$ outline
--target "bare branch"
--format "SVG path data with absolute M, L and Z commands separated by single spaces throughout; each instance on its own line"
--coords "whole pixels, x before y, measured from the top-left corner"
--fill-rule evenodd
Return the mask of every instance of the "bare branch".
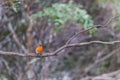
M 34 53 L 30 53 L 26 54 L 15 52 L 10 52 L 0 51 L 0 55 L 8 55 L 15 56 L 28 57 L 44 57 L 55 56 L 64 49 L 66 48 L 73 47 L 77 47 L 87 45 L 93 44 L 97 44 L 110 45 L 116 44 L 120 43 L 120 41 L 113 41 L 109 42 L 97 41 L 89 41 L 91 42 L 87 42 L 72 44 L 68 44 L 61 47 L 54 51 L 55 52 L 49 53 L 43 53 L 43 54 L 39 56 Z
M 18 39 L 18 38 L 15 32 L 12 27 L 11 23 L 8 23 L 9 30 L 10 30 L 13 36 L 13 38 L 19 47 L 26 53 L 27 53 L 27 50 L 24 45 L 22 45 Z
M 23 15 L 25 19 L 28 24 L 28 27 L 26 32 L 26 36 L 27 42 L 26 41 L 27 49 L 30 51 L 32 51 L 32 33 L 33 25 L 34 23 L 32 22 L 34 22 L 32 18 L 31 20 L 30 14 L 31 10 L 30 12 L 30 6 L 26 3 L 28 3 L 28 0 L 24 0 L 24 3 L 21 3 L 21 5 L 23 10 L 23 14 L 25 15 Z
M 106 73 L 96 76 L 89 76 L 79 79 L 82 80 L 117 80 L 119 79 L 114 77 L 120 74 L 120 69 L 118 70 L 117 70 L 113 72 Z
M 89 72 L 90 70 L 99 65 L 96 64 L 99 64 L 103 62 L 112 56 L 116 53 L 120 51 L 120 47 L 119 47 L 113 51 L 100 59 L 99 59 L 89 66 L 85 69 L 85 73 Z
M 8 27 L 10 31 L 13 36 L 13 38 L 17 45 L 26 53 L 27 53 L 27 50 L 24 45 L 21 44 L 13 28 L 11 23 L 9 21 L 8 26 Z M 6 15 L 4 16 L 5 20 L 8 20 Z
M 72 36 L 66 43 L 67 44 L 71 43 L 69 42 L 71 41 L 81 33 L 87 32 L 92 29 L 94 28 L 101 27 L 103 26 L 101 25 L 96 25 L 95 27 L 91 27 L 86 30 L 83 30 Z
M 104 25 L 94 25 L 94 26 L 87 29 L 88 30 L 83 30 L 72 36 L 66 43 L 67 44 L 69 44 L 71 40 L 72 40 L 80 34 L 80 33 L 87 32 L 92 29 L 97 28 L 104 27 L 108 25 L 112 20 L 120 16 L 119 14 L 118 16 L 115 16 L 114 18 L 114 16 L 109 19 Z
M 74 47 L 79 46 L 77 47 L 82 46 L 92 44 L 107 44 L 105 45 L 111 44 L 120 43 L 120 41 L 113 41 L 109 42 L 97 41 L 89 41 L 91 42 L 86 42 L 73 44 L 68 44 L 63 46 L 54 52 L 54 54 L 58 54 L 58 52 L 59 52 L 65 48 L 72 47 Z

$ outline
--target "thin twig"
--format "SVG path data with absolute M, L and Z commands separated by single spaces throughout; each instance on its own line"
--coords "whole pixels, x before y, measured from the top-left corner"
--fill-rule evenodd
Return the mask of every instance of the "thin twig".
M 69 44 L 71 40 L 72 40 L 80 34 L 80 33 L 87 32 L 92 29 L 94 28 L 98 28 L 107 26 L 112 20 L 118 17 L 120 17 L 120 15 L 116 16 L 114 18 L 114 16 L 109 19 L 104 25 L 94 25 L 94 26 L 87 29 L 88 30 L 83 30 L 72 36 L 66 43 L 67 44 Z
M 109 42 L 97 41 L 89 41 L 91 42 L 86 42 L 74 44 L 68 44 L 63 46 L 51 53 L 45 53 L 39 56 L 34 53 L 30 53 L 26 54 L 15 52 L 10 52 L 0 51 L 0 55 L 8 55 L 15 56 L 28 57 L 44 57 L 55 56 L 64 49 L 66 48 L 73 47 L 77 47 L 87 45 L 93 44 L 97 44 L 110 45 L 116 44 L 120 43 L 120 41 L 113 41 Z
M 71 43 L 69 42 L 71 41 L 81 33 L 87 32 L 92 29 L 95 28 L 103 26 L 101 25 L 96 26 L 98 25 L 94 26 L 96 27 L 91 27 L 86 30 L 83 30 L 72 36 L 66 43 L 67 44 Z

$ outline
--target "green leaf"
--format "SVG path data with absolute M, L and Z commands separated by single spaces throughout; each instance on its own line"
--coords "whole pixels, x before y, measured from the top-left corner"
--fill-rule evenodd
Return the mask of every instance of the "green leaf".
M 80 24 L 84 25 L 83 28 L 84 29 L 86 30 L 93 26 L 93 22 L 91 16 L 87 14 L 86 10 L 82 9 L 81 6 L 81 5 L 76 4 L 71 1 L 67 4 L 60 3 L 56 3 L 54 4 L 50 7 L 46 8 L 41 11 L 38 12 L 31 15 L 31 17 L 35 19 L 40 18 L 44 16 L 49 16 L 48 22 L 50 23 L 48 24 L 54 24 L 58 27 L 57 28 L 62 26 L 60 25 L 64 25 L 66 21 L 70 19 L 76 21 L 76 24 Z M 91 35 L 96 33 L 96 29 L 92 29 L 94 30 L 90 30 L 89 32 Z

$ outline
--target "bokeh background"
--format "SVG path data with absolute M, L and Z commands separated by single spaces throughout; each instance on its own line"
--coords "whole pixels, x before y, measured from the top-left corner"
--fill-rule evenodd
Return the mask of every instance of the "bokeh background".
M 10 52 L 17 52 L 25 54 L 26 53 L 35 53 L 35 49 L 41 39 L 44 49 L 42 54 L 48 52 L 52 52 L 64 45 L 65 45 L 68 40 L 74 35 L 82 30 L 86 30 L 95 25 L 105 25 L 100 28 L 94 28 L 86 32 L 81 33 L 68 43 L 79 43 L 99 40 L 102 41 L 108 41 L 106 42 L 118 40 L 120 39 L 120 9 L 119 11 L 120 1 L 118 0 L 0 0 L 0 50 Z M 85 45 L 78 47 L 73 47 L 62 50 L 57 56 L 46 57 L 41 58 L 33 57 L 24 57 L 9 55 L 0 55 L 0 80 L 98 80 L 93 78 L 102 74 L 111 73 L 112 76 L 100 76 L 99 80 L 111 80 L 116 79 L 116 80 L 120 79 L 120 73 L 119 69 L 120 65 L 120 51 L 119 44 L 110 45 L 96 44 L 91 44 L 89 45 Z M 119 71 L 119 73 L 112 75 L 113 71 Z M 106 25 L 107 22 L 112 18 L 114 19 Z M 108 58 L 105 57 L 108 56 Z

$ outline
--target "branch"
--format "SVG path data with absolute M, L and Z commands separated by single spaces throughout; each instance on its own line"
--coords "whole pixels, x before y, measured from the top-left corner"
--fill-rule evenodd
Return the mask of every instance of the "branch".
M 119 77 L 117 79 L 116 76 L 119 76 L 120 73 L 120 69 L 115 71 L 107 73 L 106 73 L 96 76 L 89 76 L 79 79 L 82 80 L 119 80 Z
M 27 50 L 24 45 L 21 44 L 13 28 L 11 23 L 9 21 L 8 26 L 9 30 L 13 36 L 13 38 L 17 45 L 26 53 L 27 53 Z M 8 19 L 6 15 L 4 16 L 5 20 L 9 20 Z
M 72 36 L 66 43 L 67 44 L 69 44 L 71 40 L 72 40 L 80 34 L 80 33 L 87 32 L 92 29 L 94 28 L 98 28 L 107 26 L 112 20 L 118 17 L 120 17 L 120 15 L 116 16 L 114 18 L 114 16 L 109 19 L 104 25 L 94 25 L 94 26 L 87 29 L 88 30 L 83 30 Z
M 91 27 L 86 30 L 83 30 L 72 36 L 66 43 L 67 44 L 71 43 L 69 42 L 71 41 L 81 33 L 87 32 L 92 29 L 94 28 L 98 28 L 103 26 L 101 25 L 95 25 L 95 27 Z
M 87 42 L 72 44 L 68 44 L 61 47 L 54 51 L 55 52 L 49 53 L 44 53 L 41 55 L 39 55 L 39 56 L 34 53 L 30 53 L 26 54 L 15 52 L 9 52 L 1 51 L 0 49 L 0 55 L 6 55 L 15 56 L 28 57 L 44 57 L 55 56 L 64 49 L 66 48 L 73 47 L 77 47 L 87 45 L 93 44 L 97 44 L 110 45 L 116 44 L 120 43 L 120 41 L 113 41 L 109 42 L 97 41 L 89 41 L 91 42 Z
M 30 18 L 30 11 L 31 13 L 30 9 L 30 5 L 28 5 L 28 0 L 24 0 L 24 3 L 21 3 L 22 8 L 23 12 L 22 11 L 23 15 L 23 16 L 28 24 L 27 23 L 28 27 L 26 33 L 26 40 L 27 42 L 26 41 L 27 49 L 30 51 L 32 51 L 32 34 L 34 22 L 33 19 Z
M 85 73 L 89 72 L 91 70 L 95 67 L 99 65 L 97 64 L 99 64 L 103 62 L 112 56 L 116 53 L 120 51 L 120 47 L 119 47 L 113 51 L 100 59 L 95 61 L 94 63 L 89 66 L 85 69 Z

